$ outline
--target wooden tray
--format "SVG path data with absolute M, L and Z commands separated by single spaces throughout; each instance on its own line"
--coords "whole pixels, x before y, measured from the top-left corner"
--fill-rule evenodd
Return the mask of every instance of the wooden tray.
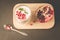
M 30 9 L 32 14 L 34 14 L 37 9 L 42 6 L 47 5 L 51 6 L 52 10 L 53 9 L 52 5 L 47 3 L 18 3 L 20 4 L 16 4 L 13 9 L 13 23 L 15 28 L 20 29 L 49 29 L 53 27 L 55 22 L 54 17 L 53 15 L 53 18 L 51 20 L 45 23 L 41 23 L 39 22 L 33 23 L 35 24 L 31 26 L 31 24 L 30 26 L 31 20 L 30 23 L 28 23 L 24 24 L 24 25 L 17 22 L 14 11 L 16 8 L 22 5 L 28 6 Z M 32 19 L 33 19 L 33 18 L 32 17 Z

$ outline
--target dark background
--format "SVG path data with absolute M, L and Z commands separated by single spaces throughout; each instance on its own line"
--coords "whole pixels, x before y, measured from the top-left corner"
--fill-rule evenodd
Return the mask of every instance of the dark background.
M 59 10 L 60 7 L 59 1 L 60 2 L 59 0 L 0 0 L 0 40 L 60 40 L 60 11 L 59 13 L 60 9 Z M 17 4 L 18 3 L 49 3 L 53 5 L 55 13 L 55 24 L 53 28 L 46 30 L 48 29 L 43 29 L 37 30 L 39 29 L 35 30 L 31 29 L 32 30 L 25 30 L 27 29 L 23 30 L 18 30 L 20 31 L 25 32 L 29 35 L 26 37 L 17 33 L 13 31 L 4 30 L 3 27 L 4 24 L 9 24 L 13 25 L 13 18 L 12 20 L 13 14 L 12 16 L 13 12 L 13 8 L 15 4 Z

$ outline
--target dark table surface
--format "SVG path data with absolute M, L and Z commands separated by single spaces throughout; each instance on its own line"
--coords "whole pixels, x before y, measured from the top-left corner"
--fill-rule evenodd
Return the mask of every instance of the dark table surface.
M 54 0 L 0 0 L 0 40 L 60 40 L 60 13 L 59 10 L 60 12 L 59 7 L 59 1 L 57 0 L 58 1 Z M 20 3 L 25 3 L 23 2 L 28 3 L 37 3 L 35 2 L 40 3 L 49 3 L 53 5 L 55 12 L 55 24 L 53 28 L 46 30 L 47 29 L 43 29 L 37 30 L 39 29 L 33 30 L 34 29 L 29 30 L 23 29 L 25 30 L 18 30 L 24 32 L 25 32 L 29 35 L 28 36 L 24 36 L 16 32 L 12 31 L 10 31 L 3 29 L 3 25 L 5 24 L 9 24 L 13 25 L 13 17 L 12 19 L 13 15 L 12 16 L 13 12 L 13 8 L 15 4 Z

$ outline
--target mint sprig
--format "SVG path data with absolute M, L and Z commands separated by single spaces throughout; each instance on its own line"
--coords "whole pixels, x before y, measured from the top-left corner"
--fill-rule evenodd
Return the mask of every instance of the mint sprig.
M 22 8 L 19 8 L 19 10 L 23 11 L 27 14 L 29 13 L 27 12 Z
M 27 14 L 29 13 L 25 11 L 26 15 Z
M 19 8 L 19 10 L 24 11 L 24 9 L 23 8 Z

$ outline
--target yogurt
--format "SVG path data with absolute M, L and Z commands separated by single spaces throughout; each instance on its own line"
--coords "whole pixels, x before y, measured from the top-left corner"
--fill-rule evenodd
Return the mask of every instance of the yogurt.
M 16 18 L 18 21 L 19 22 L 21 23 L 26 21 L 30 18 L 31 14 L 31 9 L 30 11 L 29 7 L 25 6 L 20 6 L 16 8 L 15 12 Z

